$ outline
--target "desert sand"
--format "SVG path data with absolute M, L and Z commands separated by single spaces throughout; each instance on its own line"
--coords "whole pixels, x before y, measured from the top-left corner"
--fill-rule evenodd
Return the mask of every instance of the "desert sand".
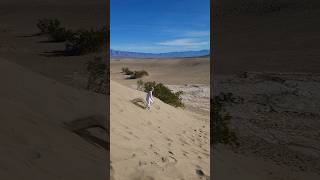
M 63 50 L 65 44 L 48 42 L 47 37 L 34 35 L 39 32 L 36 26 L 38 19 L 45 18 L 57 18 L 61 21 L 62 25 L 72 29 L 83 28 L 100 27 L 106 23 L 105 2 L 99 0 L 89 1 L 71 1 L 53 0 L 41 1 L 33 0 L 27 1 L 5 0 L 0 2 L 0 77 L 1 81 L 0 96 L 0 114 L 1 120 L 0 147 L 0 179 L 40 179 L 59 179 L 78 180 L 97 179 L 106 180 L 108 173 L 108 158 L 107 133 L 108 129 L 106 121 L 106 96 L 84 90 L 86 82 L 86 62 L 93 59 L 94 55 L 68 57 L 62 56 L 53 56 L 55 51 Z
M 90 125 L 96 125 L 106 128 L 105 101 L 105 96 L 96 94 L 66 86 L 56 81 L 40 75 L 13 63 L 1 58 L 0 63 L 1 80 L 2 84 L 0 91 L 1 113 L 1 148 L 0 175 L 1 179 L 99 179 L 103 180 L 107 176 L 106 165 L 106 149 L 96 143 L 92 139 L 83 137 L 75 132 L 82 129 L 85 131 L 95 130 L 95 128 L 90 128 Z M 102 140 L 107 141 L 106 132 Z M 70 128 L 68 124 L 73 124 Z
M 135 85 L 137 81 L 136 79 L 126 79 L 120 74 L 122 67 L 128 67 L 132 70 L 141 70 L 143 69 L 149 72 L 149 76 L 142 77 L 142 80 L 147 81 L 153 81 L 160 82 L 164 84 L 173 85 L 198 84 L 202 84 L 209 85 L 210 81 L 210 75 L 209 77 L 210 69 L 210 62 L 208 57 L 203 58 L 188 58 L 156 59 L 151 59 L 117 58 L 111 58 L 111 78 L 123 84 L 128 85 Z
M 249 72 L 245 74 L 225 76 L 217 76 L 215 80 L 215 84 L 214 91 L 217 96 L 221 93 L 232 93 L 232 99 L 226 99 L 223 103 L 227 113 L 232 117 L 229 126 L 236 134 L 237 140 L 240 145 L 236 147 L 218 145 L 214 147 L 213 168 L 214 178 L 226 178 L 236 177 L 239 179 L 263 179 L 299 179 L 319 179 L 320 175 L 319 166 L 320 168 L 319 159 L 320 152 L 319 141 L 319 100 L 320 96 L 319 92 L 320 84 L 319 74 L 297 73 L 271 73 Z M 233 172 L 233 176 L 230 176 L 230 172 Z
M 142 107 L 135 105 L 130 101 L 136 98 L 145 98 L 145 93 L 126 87 L 111 80 L 111 92 L 110 143 L 112 178 L 121 180 L 132 179 L 209 179 L 210 167 L 209 129 L 208 122 L 199 120 L 192 114 L 184 110 L 175 108 L 157 99 L 149 112 Z
M 320 179 L 319 162 L 320 154 L 318 144 L 320 144 L 318 132 L 320 123 L 319 118 L 319 74 L 320 70 L 318 41 L 319 37 L 319 1 L 313 0 L 302 1 L 292 0 L 261 1 L 251 0 L 226 0 L 224 1 L 216 1 L 215 25 L 214 68 L 212 93 L 217 96 L 222 92 L 226 94 L 231 92 L 235 98 L 234 102 L 226 101 L 224 105 L 231 118 L 229 126 L 236 134 L 241 145 L 236 148 L 218 145 L 212 148 L 212 175 L 214 179 L 224 180 L 231 179 L 279 179 L 285 180 L 302 179 Z
M 182 95 L 183 101 L 186 105 L 186 110 L 188 110 L 204 116 L 208 120 L 209 116 L 210 100 L 209 102 L 210 94 L 210 61 L 208 57 L 201 57 L 197 58 L 183 58 L 161 59 L 143 59 L 125 58 L 123 59 L 119 58 L 111 59 L 110 72 L 111 79 L 131 88 L 136 89 L 138 79 L 127 79 L 121 72 L 123 67 L 127 67 L 132 70 L 145 70 L 150 74 L 144 77 L 140 79 L 145 82 L 151 81 L 155 81 L 166 85 L 175 92 L 180 90 L 185 93 Z
M 209 58 L 197 58 L 149 59 L 130 59 L 112 59 L 110 67 L 111 71 L 111 97 L 110 138 L 112 177 L 119 180 L 134 179 L 210 179 L 210 135 L 209 110 L 210 106 L 209 101 L 210 96 L 209 83 Z M 144 102 L 137 105 L 131 101 L 137 99 L 145 99 L 146 93 L 136 89 L 136 84 L 137 80 L 127 79 L 125 75 L 121 72 L 121 67 L 127 67 L 133 70 L 146 70 L 150 75 L 142 78 L 143 81 L 153 81 L 160 82 L 166 85 L 175 92 L 181 90 L 185 93 L 182 97 L 186 107 L 186 109 L 176 108 L 164 103 L 157 98 L 150 111 L 144 109 Z

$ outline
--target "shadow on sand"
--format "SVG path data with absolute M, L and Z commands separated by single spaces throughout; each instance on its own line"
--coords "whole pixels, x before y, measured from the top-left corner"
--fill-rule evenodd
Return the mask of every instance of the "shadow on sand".
M 83 138 L 90 143 L 94 145 L 105 149 L 108 150 L 110 149 L 109 144 L 108 140 L 107 142 L 108 136 L 107 138 L 109 130 L 106 123 L 106 118 L 102 116 L 98 116 L 96 115 L 94 116 L 90 116 L 83 118 L 77 119 L 73 121 L 64 123 L 66 124 L 67 129 Z
M 136 98 L 130 101 L 132 102 L 132 103 L 137 106 L 143 109 L 146 109 L 146 102 L 141 98 Z
M 75 55 L 74 55 L 67 51 L 63 50 L 56 50 L 52 51 L 47 51 L 39 54 L 40 56 L 51 57 L 62 57 L 73 56 L 77 56 Z

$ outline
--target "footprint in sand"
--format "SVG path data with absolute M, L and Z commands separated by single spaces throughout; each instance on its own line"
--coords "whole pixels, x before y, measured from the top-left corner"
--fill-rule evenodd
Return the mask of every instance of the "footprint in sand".
M 173 164 L 177 163 L 178 160 L 176 158 L 172 156 L 169 156 L 165 157 L 161 157 L 162 162 L 165 163 L 175 163 Z
M 196 173 L 200 178 L 202 180 L 208 180 L 211 178 L 205 174 L 201 169 L 196 169 Z

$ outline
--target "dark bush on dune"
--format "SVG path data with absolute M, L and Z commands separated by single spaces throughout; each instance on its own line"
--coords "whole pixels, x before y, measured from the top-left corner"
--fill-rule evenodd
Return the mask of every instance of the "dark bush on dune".
M 93 91 L 99 93 L 106 94 L 107 82 L 107 70 L 105 61 L 100 57 L 95 57 L 94 60 L 88 62 L 87 65 L 87 70 L 89 74 L 88 80 L 87 87 L 88 90 Z
M 173 93 L 175 92 L 173 92 L 167 87 L 161 83 L 151 82 L 145 82 L 139 81 L 141 82 L 136 82 L 142 86 L 144 87 L 142 89 L 146 92 L 150 91 L 153 86 L 154 88 L 154 96 L 158 98 L 162 101 L 166 103 L 175 107 L 184 107 L 184 103 L 183 105 L 181 95 L 184 93 L 181 91 Z
M 56 30 L 51 32 L 50 34 L 49 32 L 52 41 L 58 42 L 62 42 L 67 41 L 67 40 L 72 38 L 74 33 L 70 30 L 66 30 L 65 28 L 58 28 L 60 29 L 56 29 Z
M 143 70 L 139 71 L 134 71 L 132 75 L 131 73 L 130 79 L 135 79 L 142 78 L 144 76 L 148 76 L 148 72 L 144 71 L 146 70 Z
M 122 73 L 124 73 L 126 75 L 130 75 L 129 79 L 136 79 L 144 77 L 142 76 L 147 76 L 149 75 L 147 71 L 143 70 L 139 71 L 132 71 L 127 67 L 123 67 L 122 69 Z
M 56 19 L 49 19 L 46 18 L 38 20 L 37 26 L 40 31 L 41 34 L 45 34 L 50 32 L 51 30 L 56 29 L 59 27 L 60 27 L 60 21 Z
M 57 19 L 45 19 L 38 20 L 37 26 L 41 32 L 38 34 L 44 34 L 48 35 L 50 40 L 56 42 L 62 42 L 66 41 L 65 51 L 65 55 L 81 55 L 91 53 L 101 52 L 106 46 L 107 38 L 107 30 L 105 27 L 97 30 L 79 30 L 75 31 L 69 30 L 61 26 L 61 22 Z
M 38 21 L 37 26 L 39 28 L 40 32 L 40 34 L 44 34 L 48 35 L 48 36 L 51 41 L 58 42 L 63 42 L 69 39 L 73 36 L 73 32 L 72 31 L 60 26 L 61 24 L 59 20 L 57 19 L 42 19 Z
M 124 73 L 126 75 L 131 75 L 135 73 L 128 68 L 129 67 L 125 67 L 123 68 L 122 69 L 122 73 Z
M 222 101 L 225 99 L 221 99 L 221 96 L 214 96 L 216 97 L 210 99 L 211 108 L 211 112 L 210 110 L 212 120 L 211 121 L 212 125 L 210 127 L 211 136 L 210 139 L 210 144 L 215 145 L 220 143 L 221 144 L 226 144 L 237 145 L 237 139 L 234 132 L 231 131 L 228 126 L 229 123 L 231 118 L 225 111 L 223 107 Z
M 67 40 L 66 47 L 65 51 L 70 55 L 81 55 L 91 53 L 100 52 L 105 48 L 106 44 L 106 37 L 107 33 L 106 28 L 101 28 L 103 29 L 96 30 L 90 29 L 92 30 L 79 30 L 77 31 Z

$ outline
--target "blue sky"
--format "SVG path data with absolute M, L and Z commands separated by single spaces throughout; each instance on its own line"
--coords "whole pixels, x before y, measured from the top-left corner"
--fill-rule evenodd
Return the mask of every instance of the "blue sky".
M 210 35 L 210 0 L 110 0 L 110 43 L 111 49 L 127 51 L 142 52 L 149 52 L 153 53 L 179 51 L 198 50 L 209 49 Z

